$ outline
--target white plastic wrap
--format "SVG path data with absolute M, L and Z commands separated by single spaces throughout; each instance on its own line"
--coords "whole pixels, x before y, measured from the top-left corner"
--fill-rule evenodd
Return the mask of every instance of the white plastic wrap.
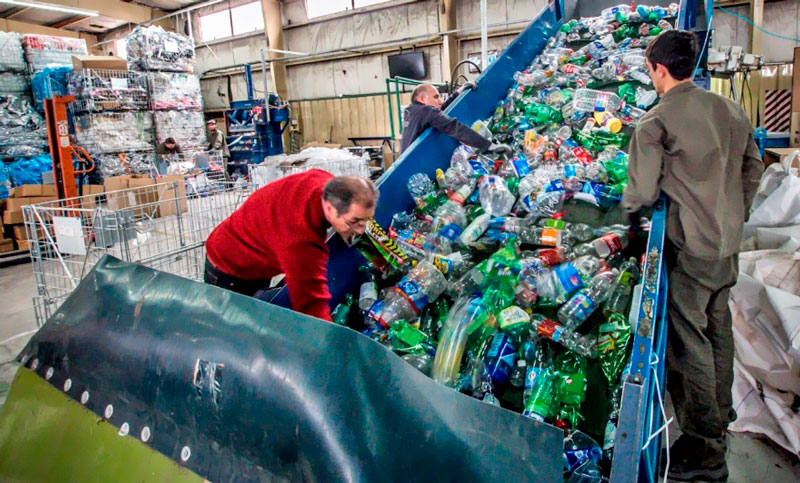
M 258 186 L 262 186 L 285 176 L 307 171 L 311 169 L 321 169 L 337 176 L 358 176 L 366 178 L 370 176 L 368 155 L 356 156 L 347 150 L 317 147 L 305 149 L 299 153 L 289 155 L 284 154 L 267 157 L 261 164 L 250 166 L 250 174 L 251 182 Z
M 203 113 L 199 111 L 155 111 L 154 116 L 156 131 L 156 141 L 159 143 L 164 142 L 168 137 L 172 137 L 181 148 L 184 151 L 196 148 L 203 148 L 207 147 L 207 138 L 204 117 Z
M 140 70 L 184 72 L 193 72 L 195 60 L 195 51 L 193 39 L 172 32 L 168 32 L 156 25 L 138 27 L 127 37 L 127 49 L 128 59 L 132 67 Z
M 7 72 L 24 72 L 26 68 L 21 39 L 21 35 L 14 32 L 4 32 L 0 31 L 0 71 Z
M 154 146 L 153 125 L 153 119 L 152 114 L 143 112 L 121 112 L 115 113 L 109 113 L 83 114 L 75 116 L 75 135 L 77 144 L 83 147 L 92 154 L 152 150 Z
M 202 110 L 201 88 L 197 76 L 186 73 L 154 72 L 147 73 L 151 107 L 155 110 Z

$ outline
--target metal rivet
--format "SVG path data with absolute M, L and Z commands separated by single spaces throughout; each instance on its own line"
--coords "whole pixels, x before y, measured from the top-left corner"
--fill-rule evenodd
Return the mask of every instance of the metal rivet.
M 130 428 L 128 423 L 124 422 L 120 427 L 118 434 L 121 436 L 125 436 L 128 435 Z
M 104 414 L 105 419 L 107 420 L 111 418 L 114 412 L 113 407 L 111 404 L 108 404 L 105 409 Z
M 52 377 L 54 373 L 54 371 L 53 367 L 49 367 L 46 372 L 45 374 L 45 378 L 46 380 L 50 380 Z
M 181 451 L 181 455 L 180 456 L 182 461 L 185 462 L 191 457 L 191 451 L 189 447 L 188 446 L 184 446 Z
M 38 358 L 34 358 L 31 364 L 30 368 L 35 371 L 38 367 L 39 363 Z
M 142 430 L 140 434 L 140 438 L 143 442 L 147 442 L 150 438 L 151 437 L 151 433 L 149 427 L 145 426 Z
M 72 383 L 71 379 L 68 378 L 64 383 L 63 388 L 64 392 L 68 392 L 71 388 L 72 387 Z
M 88 391 L 84 391 L 81 395 L 81 401 L 80 399 L 81 404 L 85 404 L 84 405 L 89 401 L 90 395 Z

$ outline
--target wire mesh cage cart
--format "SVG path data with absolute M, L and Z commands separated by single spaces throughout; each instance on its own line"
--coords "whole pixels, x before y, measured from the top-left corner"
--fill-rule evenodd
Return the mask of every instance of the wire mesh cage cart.
M 70 73 L 68 90 L 70 95 L 76 96 L 76 100 L 72 105 L 74 112 L 138 111 L 148 109 L 148 101 L 147 78 L 143 72 L 102 69 L 85 69 Z
M 89 194 L 75 198 L 25 206 L 23 212 L 30 249 L 37 293 L 33 301 L 37 323 L 40 327 L 69 295 L 103 255 L 109 254 L 125 261 L 135 262 L 163 271 L 196 280 L 202 279 L 205 256 L 205 241 L 213 229 L 239 207 L 251 192 L 245 183 L 208 182 L 203 190 L 197 190 L 178 177 L 172 177 L 172 182 L 153 184 L 124 190 Z

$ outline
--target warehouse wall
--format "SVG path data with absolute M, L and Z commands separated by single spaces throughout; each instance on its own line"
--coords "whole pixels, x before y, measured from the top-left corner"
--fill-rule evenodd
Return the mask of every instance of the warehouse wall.
M 786 37 L 800 38 L 800 0 L 785 0 L 777 2 L 765 3 L 764 8 L 763 28 L 767 30 Z M 716 9 L 713 16 L 714 33 L 712 45 L 716 47 L 725 46 L 743 46 L 748 52 L 750 44 L 750 25 L 743 20 Z M 800 44 L 789 40 L 781 39 L 764 34 L 762 38 L 762 54 L 766 62 L 791 62 L 793 49 Z M 749 6 L 726 8 L 731 11 L 747 17 L 749 13 Z

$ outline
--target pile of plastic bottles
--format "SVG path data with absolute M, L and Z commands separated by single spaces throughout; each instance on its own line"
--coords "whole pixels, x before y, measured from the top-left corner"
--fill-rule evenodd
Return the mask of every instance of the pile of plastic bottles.
M 620 6 L 604 11 L 601 17 L 567 22 L 527 70 L 515 74 L 515 83 L 490 119 L 476 122 L 473 128 L 494 141 L 511 145 L 514 156 L 491 158 L 464 145 L 456 149 L 446 170 L 437 170 L 435 180 L 422 173 L 412 175 L 407 186 L 416 206 L 410 211 L 395 214 L 387 230 L 373 220 L 368 223 L 365 240 L 358 245 L 370 264 L 361 268 L 365 279 L 357 296 L 351 295 L 333 311 L 334 321 L 356 327 L 363 322 L 364 334 L 390 347 L 411 365 L 441 383 L 486 402 L 520 412 L 524 415 L 565 429 L 565 477 L 571 481 L 598 481 L 610 468 L 620 403 L 621 382 L 630 359 L 630 347 L 645 235 L 630 232 L 628 225 L 596 222 L 625 219 L 618 207 L 627 179 L 627 147 L 632 127 L 657 100 L 645 68 L 643 48 L 660 32 L 672 27 L 664 18 L 674 16 L 678 8 Z

